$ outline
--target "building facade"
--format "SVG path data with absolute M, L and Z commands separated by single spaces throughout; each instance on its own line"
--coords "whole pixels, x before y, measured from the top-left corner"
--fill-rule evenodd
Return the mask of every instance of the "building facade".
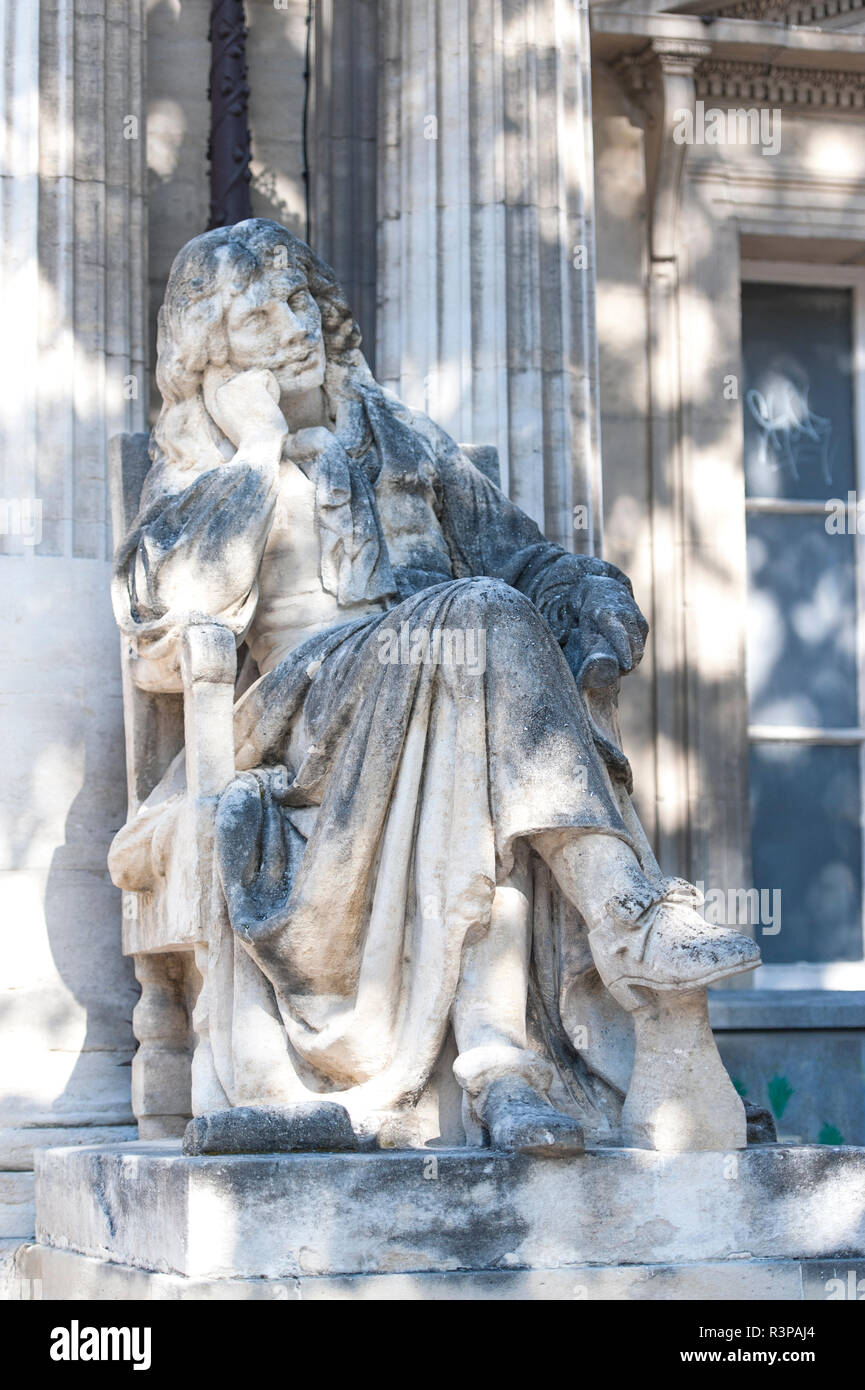
M 704 884 L 712 920 L 751 923 L 766 964 L 743 988 L 718 992 L 712 1006 L 723 1057 L 747 1097 L 772 1106 L 781 1133 L 807 1141 L 865 1143 L 865 954 L 863 950 L 863 576 L 858 488 L 865 446 L 865 8 L 856 0 L 790 5 L 767 0 L 663 7 L 650 0 L 310 0 L 252 0 L 214 7 L 229 27 L 244 9 L 251 210 L 307 238 L 346 284 L 377 378 L 463 441 L 498 447 L 504 489 L 561 545 L 606 556 L 628 572 L 653 634 L 643 666 L 624 684 L 621 708 L 640 812 L 665 868 Z M 121 905 L 104 860 L 126 808 L 119 646 L 108 597 L 111 549 L 106 441 L 154 418 L 155 317 L 173 254 L 210 219 L 211 0 L 2 0 L 4 155 L 0 195 L 4 292 L 3 521 L 3 960 L 0 990 L 0 1235 L 16 1242 L 31 1235 L 33 1147 L 130 1137 L 135 976 L 121 952 Z

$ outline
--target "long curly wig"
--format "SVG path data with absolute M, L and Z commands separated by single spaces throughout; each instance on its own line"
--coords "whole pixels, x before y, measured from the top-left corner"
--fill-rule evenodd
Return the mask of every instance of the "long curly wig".
M 285 268 L 301 269 L 320 312 L 326 359 L 325 390 L 330 400 L 351 391 L 350 377 L 374 387 L 373 378 L 360 351 L 361 333 L 333 270 L 302 241 L 276 222 L 255 217 L 227 227 L 210 230 L 187 242 L 173 262 L 158 319 L 156 380 L 164 402 L 152 435 L 150 450 L 152 463 L 196 471 L 220 465 L 234 450 L 207 411 L 203 394 L 203 376 L 208 365 L 222 365 L 229 358 L 225 319 L 232 298 L 245 290 L 256 276 Z

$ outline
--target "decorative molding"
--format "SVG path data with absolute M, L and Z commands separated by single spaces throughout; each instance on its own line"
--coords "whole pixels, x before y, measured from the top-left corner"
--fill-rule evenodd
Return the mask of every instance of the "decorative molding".
M 619 79 L 635 93 L 648 114 L 645 149 L 650 225 L 650 250 L 653 263 L 675 260 L 677 252 L 680 191 L 686 146 L 674 138 L 674 130 L 683 109 L 693 112 L 696 98 L 695 73 L 712 54 L 712 43 L 692 40 L 654 39 L 640 53 L 623 55 L 611 66 Z
M 710 58 L 712 51 L 712 43 L 689 40 L 661 40 L 655 39 L 637 54 L 622 54 L 609 66 L 634 93 L 658 91 L 663 75 L 693 76 L 699 63 Z
M 812 4 L 803 4 L 798 0 L 738 0 L 735 4 L 723 5 L 712 11 L 713 16 L 720 18 L 782 23 L 789 26 L 819 27 L 822 20 L 833 20 L 865 9 L 865 0 L 821 0 Z
M 639 53 L 622 55 L 610 66 L 632 92 L 646 96 L 656 95 L 665 80 L 674 75 L 693 76 L 696 98 L 730 102 L 746 101 L 821 110 L 854 111 L 865 110 L 865 71 L 782 66 L 775 63 L 713 58 L 711 44 L 688 41 L 662 41 L 654 40 Z
M 865 72 L 781 67 L 775 64 L 728 60 L 708 59 L 698 64 L 695 75 L 697 97 L 734 101 L 745 100 L 770 103 L 774 105 L 839 110 L 865 110 Z

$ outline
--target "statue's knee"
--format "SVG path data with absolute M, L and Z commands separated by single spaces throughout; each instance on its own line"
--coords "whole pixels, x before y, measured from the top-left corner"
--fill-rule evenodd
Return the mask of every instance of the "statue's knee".
M 466 624 L 474 623 L 484 628 L 488 635 L 504 631 L 512 632 L 517 629 L 535 629 L 541 621 L 540 614 L 529 598 L 501 579 L 480 577 L 468 581 L 462 589 L 450 611 L 450 621 L 460 621 Z

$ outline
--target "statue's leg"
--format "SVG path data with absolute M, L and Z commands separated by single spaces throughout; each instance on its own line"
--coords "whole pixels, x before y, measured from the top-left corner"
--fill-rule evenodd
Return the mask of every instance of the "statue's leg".
M 644 991 L 686 993 L 708 986 L 720 979 L 758 966 L 761 953 L 752 938 L 728 928 L 707 923 L 696 910 L 697 894 L 685 881 L 648 878 L 628 843 L 614 834 L 558 830 L 541 832 L 533 837 L 533 845 L 549 866 L 563 892 L 577 908 L 586 923 L 593 960 L 606 986 L 622 1006 L 631 1012 L 646 1003 Z
M 553 1108 L 546 1096 L 553 1078 L 552 1066 L 527 1047 L 526 1010 L 531 939 L 531 904 L 527 869 L 524 865 L 496 890 L 489 928 L 480 939 L 466 946 L 452 1017 L 458 1053 L 453 1069 L 474 1117 L 486 1128 L 492 1147 L 553 1157 L 568 1157 L 583 1151 L 583 1136 L 577 1121 Z
M 745 1110 L 724 1068 L 709 1025 L 706 986 L 713 981 L 759 964 L 759 950 L 749 936 L 707 924 L 694 909 L 694 890 L 679 880 L 652 880 L 644 874 L 631 848 L 619 837 L 559 831 L 534 836 L 533 843 L 587 923 L 592 954 L 600 976 L 618 1002 L 633 1015 L 635 1031 L 635 1063 L 622 1117 L 623 1143 L 665 1151 L 741 1148 L 747 1143 Z
M 459 1053 L 466 1053 L 475 1048 L 498 1046 L 526 1049 L 526 1007 L 531 939 L 531 906 L 524 872 L 516 872 L 496 890 L 488 930 L 464 949 L 459 985 L 453 1009 L 453 1025 Z

